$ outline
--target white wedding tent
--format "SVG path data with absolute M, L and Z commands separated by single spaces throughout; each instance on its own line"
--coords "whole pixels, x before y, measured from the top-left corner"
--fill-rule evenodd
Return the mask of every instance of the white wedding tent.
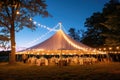
M 41 43 L 40 43 L 25 50 L 17 52 L 17 54 L 31 54 L 46 55 L 61 55 L 59 54 L 66 55 L 72 55 L 76 54 L 80 55 L 85 54 L 106 54 L 102 52 L 90 47 L 85 45 L 81 43 L 76 41 L 70 37 L 70 36 L 65 33 L 63 33 L 65 32 L 61 29 L 57 31 L 53 36 L 46 40 Z

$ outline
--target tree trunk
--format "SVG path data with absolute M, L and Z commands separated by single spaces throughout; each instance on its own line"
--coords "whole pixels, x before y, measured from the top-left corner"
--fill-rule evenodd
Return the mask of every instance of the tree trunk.
M 17 56 L 15 54 L 16 50 L 15 37 L 14 22 L 11 26 L 10 32 L 10 36 L 11 40 L 10 38 L 11 42 L 11 52 L 9 58 L 9 63 L 11 64 L 15 64 L 16 60 L 15 56 Z
M 15 54 L 16 50 L 15 37 L 15 30 L 14 21 L 15 17 L 14 10 L 14 5 L 12 8 L 12 18 L 11 23 L 10 34 L 11 48 L 11 52 L 9 56 L 9 63 L 11 64 L 15 64 L 16 60 L 16 55 Z

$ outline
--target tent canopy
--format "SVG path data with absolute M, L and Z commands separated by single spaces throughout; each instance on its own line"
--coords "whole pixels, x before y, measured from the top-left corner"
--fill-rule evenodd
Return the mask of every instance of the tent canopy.
M 59 30 L 51 37 L 43 42 L 31 47 L 24 51 L 21 52 L 27 52 L 25 51 L 30 52 L 41 52 L 39 51 L 43 52 L 44 50 L 44 53 L 50 52 L 51 53 L 56 53 L 58 49 L 58 53 L 60 50 L 67 51 L 77 53 L 89 53 L 89 54 L 93 53 L 97 54 L 95 53 L 100 53 L 100 51 L 98 51 L 95 49 L 85 45 L 81 43 L 76 41 L 66 34 L 64 33 L 62 29 Z
M 61 30 L 58 30 L 52 37 L 46 40 L 45 41 L 34 46 L 29 48 L 30 49 L 37 49 L 52 50 L 57 50 L 61 49 L 70 50 L 76 50 L 84 48 L 91 48 L 81 43 L 74 40 L 66 34 Z

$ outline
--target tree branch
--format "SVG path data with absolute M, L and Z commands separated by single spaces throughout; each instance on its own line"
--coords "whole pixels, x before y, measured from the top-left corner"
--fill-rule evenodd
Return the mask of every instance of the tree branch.
M 7 28 L 9 31 L 10 29 L 7 24 L 6 24 L 0 20 L 0 24 L 1 24 Z

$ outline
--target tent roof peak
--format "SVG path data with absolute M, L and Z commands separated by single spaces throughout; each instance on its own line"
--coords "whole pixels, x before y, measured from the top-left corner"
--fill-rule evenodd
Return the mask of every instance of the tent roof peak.
M 62 30 L 62 24 L 63 23 L 59 22 L 59 30 Z

